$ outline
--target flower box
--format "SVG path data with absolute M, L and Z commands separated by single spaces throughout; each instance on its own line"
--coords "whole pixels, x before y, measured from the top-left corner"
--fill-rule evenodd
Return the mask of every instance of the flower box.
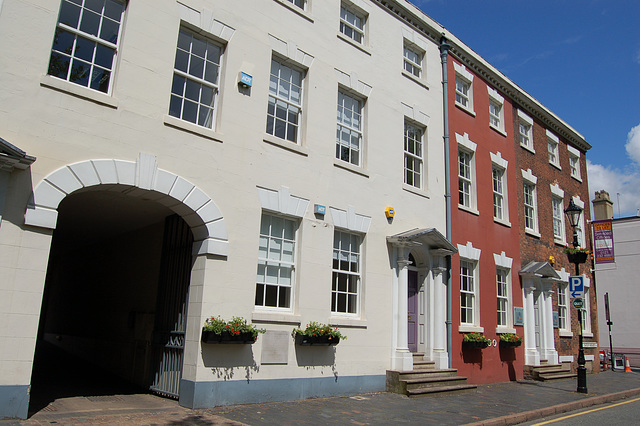
M 521 340 L 516 342 L 512 342 L 506 341 L 501 340 L 499 343 L 500 347 L 503 348 L 512 348 L 521 346 L 522 342 Z
M 485 341 L 463 341 L 463 347 L 466 348 L 476 348 L 483 349 L 489 346 L 489 343 Z
M 257 336 L 254 337 L 253 333 L 249 332 L 232 333 L 225 331 L 221 333 L 217 333 L 210 331 L 202 330 L 202 342 L 210 344 L 253 344 L 257 340 Z
M 295 333 L 295 341 L 296 345 L 305 346 L 332 346 L 337 345 L 340 341 L 340 337 L 335 337 L 328 335 L 310 336 L 298 333 Z
M 216 344 L 254 344 L 259 334 L 267 330 L 258 329 L 241 317 L 233 317 L 231 321 L 225 321 L 219 317 L 211 317 L 206 320 L 202 330 L 201 340 L 203 343 Z
M 581 264 L 586 263 L 587 259 L 589 253 L 585 251 L 569 251 L 566 253 L 570 263 L 577 264 Z

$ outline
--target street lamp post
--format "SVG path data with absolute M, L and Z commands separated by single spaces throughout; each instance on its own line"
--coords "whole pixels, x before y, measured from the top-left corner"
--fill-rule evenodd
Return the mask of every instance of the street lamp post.
M 577 392 L 582 393 L 587 393 L 587 385 L 585 361 L 583 342 L 583 317 L 581 309 L 577 309 L 580 328 L 579 333 L 579 348 L 577 374 Z M 573 247 L 577 249 L 579 245 L 578 240 L 577 226 L 583 209 L 576 205 L 571 198 L 569 205 L 565 210 L 565 213 L 573 230 Z M 575 275 L 579 277 L 579 267 L 580 263 L 584 263 L 586 259 L 582 260 L 575 256 L 572 257 L 568 255 L 569 261 L 575 264 Z

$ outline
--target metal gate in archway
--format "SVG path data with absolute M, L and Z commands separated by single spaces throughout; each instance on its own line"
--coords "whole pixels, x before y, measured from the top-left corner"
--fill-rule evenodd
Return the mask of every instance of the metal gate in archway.
M 193 236 L 189 227 L 179 215 L 171 215 L 165 221 L 165 226 L 163 242 L 162 255 L 156 310 L 154 334 L 152 344 L 155 361 L 152 382 L 150 389 L 154 393 L 173 398 L 178 398 L 184 358 L 188 292 L 192 265 L 192 256 Z

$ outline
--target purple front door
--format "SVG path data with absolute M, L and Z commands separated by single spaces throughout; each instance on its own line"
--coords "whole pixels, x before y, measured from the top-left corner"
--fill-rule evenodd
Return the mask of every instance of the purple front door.
M 409 270 L 408 273 L 408 347 L 411 352 L 417 352 L 418 310 L 418 275 L 417 271 Z

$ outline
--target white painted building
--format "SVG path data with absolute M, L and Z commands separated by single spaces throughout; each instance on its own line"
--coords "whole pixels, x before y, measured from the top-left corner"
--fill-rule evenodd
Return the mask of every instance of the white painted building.
M 336 0 L 136 0 L 5 0 L 0 3 L 0 137 L 37 159 L 30 167 L 2 174 L 0 222 L 0 417 L 27 417 L 32 374 L 39 366 L 38 350 L 53 346 L 139 384 L 179 398 L 181 405 L 197 408 L 223 404 L 384 390 L 386 369 L 410 369 L 412 360 L 407 339 L 407 276 L 418 276 L 417 348 L 440 367 L 447 367 L 445 320 L 445 256 L 456 251 L 445 239 L 445 219 L 442 73 L 438 45 L 442 28 L 406 1 Z M 254 345 L 210 345 L 199 342 L 203 321 L 211 316 L 242 316 L 266 331 Z M 291 337 L 291 330 L 312 320 L 339 326 L 348 339 L 334 348 L 298 347 Z M 384 215 L 388 206 L 396 212 L 392 219 Z M 166 387 L 169 376 L 180 387 Z
M 635 302 L 640 296 L 637 281 L 640 274 L 640 216 L 613 218 L 613 203 L 606 191 L 596 191 L 593 201 L 594 220 L 593 226 L 599 228 L 594 231 L 594 254 L 599 255 L 595 259 L 595 274 L 598 291 L 598 325 L 600 332 L 599 343 L 600 349 L 609 352 L 612 344 L 614 354 L 622 356 L 624 361 L 628 358 L 631 366 L 640 367 L 640 332 L 638 328 L 638 316 Z M 607 323 L 605 304 L 605 294 L 608 294 L 611 328 Z

